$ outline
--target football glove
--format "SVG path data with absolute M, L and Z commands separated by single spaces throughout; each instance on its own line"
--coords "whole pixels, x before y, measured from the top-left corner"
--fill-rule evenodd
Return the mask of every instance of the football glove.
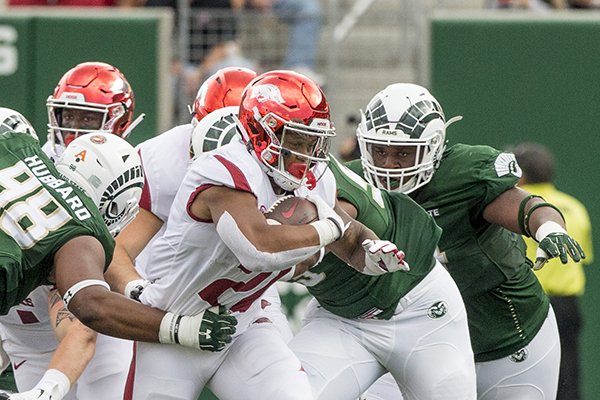
M 70 382 L 66 375 L 55 369 L 48 369 L 42 378 L 34 388 L 25 392 L 12 394 L 7 398 L 10 400 L 62 400 L 68 392 L 70 388 Z
M 549 221 L 541 225 L 538 229 L 535 236 L 539 243 L 536 253 L 536 260 L 533 269 L 538 270 L 542 268 L 549 259 L 559 257 L 562 263 L 567 264 L 569 255 L 575 262 L 578 262 L 586 257 L 584 251 L 576 240 L 569 236 L 567 232 L 559 224 Z
M 349 224 L 345 225 L 341 217 L 319 196 L 307 196 L 306 199 L 312 202 L 316 206 L 319 219 L 320 220 L 310 223 L 317 231 L 319 235 L 320 246 L 325 246 L 332 243 L 342 237 Z
M 139 298 L 144 289 L 149 285 L 150 285 L 150 281 L 143 279 L 136 279 L 138 280 L 133 280 L 127 283 L 124 291 L 124 295 L 134 300 L 139 301 Z
M 394 272 L 400 270 L 405 271 L 409 271 L 409 265 L 404 259 L 405 255 L 403 251 L 399 250 L 395 244 L 385 240 L 375 240 L 367 239 L 362 242 L 362 246 L 365 251 L 365 267 L 363 271 L 363 274 L 375 276 L 390 272 Z
M 208 309 L 202 313 L 195 316 L 187 316 L 177 315 L 169 312 L 164 316 L 160 326 L 159 339 L 160 343 L 173 343 L 206 351 L 217 352 L 222 350 L 232 341 L 232 337 L 236 331 L 237 319 L 220 308 L 217 313 Z

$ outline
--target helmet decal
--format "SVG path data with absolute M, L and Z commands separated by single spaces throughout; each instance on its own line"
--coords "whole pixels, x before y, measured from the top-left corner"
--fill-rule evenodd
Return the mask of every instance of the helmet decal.
M 309 78 L 294 71 L 276 70 L 257 76 L 244 90 L 240 106 L 239 120 L 243 129 L 241 133 L 246 146 L 258 162 L 265 173 L 281 188 L 288 191 L 307 185 L 307 177 L 319 164 L 328 162 L 329 143 L 335 132 L 331 122 L 329 105 L 321 88 Z M 286 166 L 285 159 L 292 155 L 303 162 L 304 168 Z M 300 177 L 298 171 L 303 171 Z
M 251 98 L 255 98 L 260 102 L 273 101 L 279 104 L 284 104 L 285 102 L 279 88 L 274 85 L 270 84 L 264 84 L 255 86 L 251 94 Z

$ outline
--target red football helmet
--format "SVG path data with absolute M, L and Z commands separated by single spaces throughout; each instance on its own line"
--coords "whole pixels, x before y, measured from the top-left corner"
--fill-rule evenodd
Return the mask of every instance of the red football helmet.
M 119 136 L 126 136 L 127 129 L 131 123 L 135 105 L 134 93 L 125 76 L 114 66 L 101 62 L 88 62 L 79 64 L 70 70 L 62 77 L 53 93 L 47 100 L 49 123 L 48 141 L 52 144 L 51 150 L 57 157 L 67 145 L 78 136 L 93 131 L 100 131 L 115 134 Z M 71 124 L 62 116 L 66 109 L 68 114 L 77 113 L 87 113 L 88 120 L 91 112 L 94 117 L 91 123 Z
M 191 111 L 193 117 L 192 122 L 196 123 L 201 120 L 208 114 L 218 109 L 230 106 L 239 106 L 243 90 L 257 75 L 255 72 L 247 68 L 237 67 L 228 67 L 219 70 L 208 78 L 204 82 L 199 89 L 194 102 Z
M 296 72 L 280 70 L 268 72 L 259 76 L 249 84 L 242 95 L 239 118 L 244 129 L 243 138 L 250 150 L 254 152 L 264 170 L 279 186 L 288 191 L 294 190 L 302 184 L 310 186 L 317 182 L 312 172 L 319 162 L 328 162 L 329 143 L 335 132 L 330 119 L 329 105 L 321 88 L 309 78 Z M 291 154 L 307 160 L 306 164 L 292 164 L 285 168 L 283 156 Z M 310 140 L 310 146 L 300 151 L 291 143 L 297 139 L 289 140 L 290 135 Z

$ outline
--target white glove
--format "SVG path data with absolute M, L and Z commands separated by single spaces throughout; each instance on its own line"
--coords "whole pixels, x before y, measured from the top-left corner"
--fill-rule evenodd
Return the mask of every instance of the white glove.
M 138 280 L 133 280 L 127 283 L 124 291 L 124 295 L 134 300 L 139 301 L 139 298 L 144 289 L 149 285 L 150 285 L 150 281 L 143 279 L 136 279 Z
M 319 219 L 320 220 L 310 223 L 318 232 L 320 241 L 320 247 L 325 246 L 330 244 L 342 237 L 349 224 L 345 226 L 341 217 L 336 213 L 334 209 L 327 204 L 320 196 L 307 196 L 306 199 L 312 202 L 316 206 Z
M 34 388 L 26 392 L 13 394 L 8 397 L 9 400 L 62 400 L 68 392 L 70 388 L 70 382 L 66 375 L 55 369 L 48 369 L 42 378 Z
M 405 271 L 409 271 L 409 265 L 404 259 L 405 255 L 403 251 L 399 250 L 395 244 L 385 240 L 376 240 L 367 239 L 362 243 L 362 247 L 365 249 L 365 267 L 363 271 L 363 274 L 375 276 L 390 272 L 394 272 L 400 270 Z

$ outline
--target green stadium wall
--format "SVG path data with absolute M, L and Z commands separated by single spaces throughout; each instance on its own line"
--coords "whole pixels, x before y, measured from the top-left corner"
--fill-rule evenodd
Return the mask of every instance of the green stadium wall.
M 134 145 L 169 128 L 172 123 L 172 102 L 169 68 L 173 14 L 167 10 L 145 10 L 120 11 L 107 9 L 75 9 L 59 8 L 43 9 L 32 8 L 3 11 L 0 17 L 0 106 L 16 109 L 25 115 L 35 127 L 42 142 L 46 141 L 47 117 L 46 100 L 64 73 L 76 64 L 87 61 L 102 61 L 115 65 L 125 74 L 135 92 L 136 102 L 135 116 L 145 112 L 146 118 L 133 132 L 129 139 Z
M 451 143 L 489 144 L 499 149 L 523 141 L 536 141 L 547 145 L 555 154 L 557 161 L 557 187 L 575 196 L 587 206 L 595 230 L 594 245 L 596 252 L 600 251 L 600 207 L 595 198 L 600 195 L 600 46 L 600 14 L 595 12 L 538 14 L 495 11 L 488 13 L 438 13 L 430 20 L 430 90 L 441 103 L 448 118 L 457 115 L 464 115 L 463 120 L 449 128 L 447 136 Z M 600 341 L 596 333 L 600 331 L 600 275 L 597 258 L 595 263 L 587 268 L 587 288 L 582 301 L 584 318 L 582 353 L 583 399 L 594 400 L 600 397 L 600 380 L 596 379 L 600 355 Z

